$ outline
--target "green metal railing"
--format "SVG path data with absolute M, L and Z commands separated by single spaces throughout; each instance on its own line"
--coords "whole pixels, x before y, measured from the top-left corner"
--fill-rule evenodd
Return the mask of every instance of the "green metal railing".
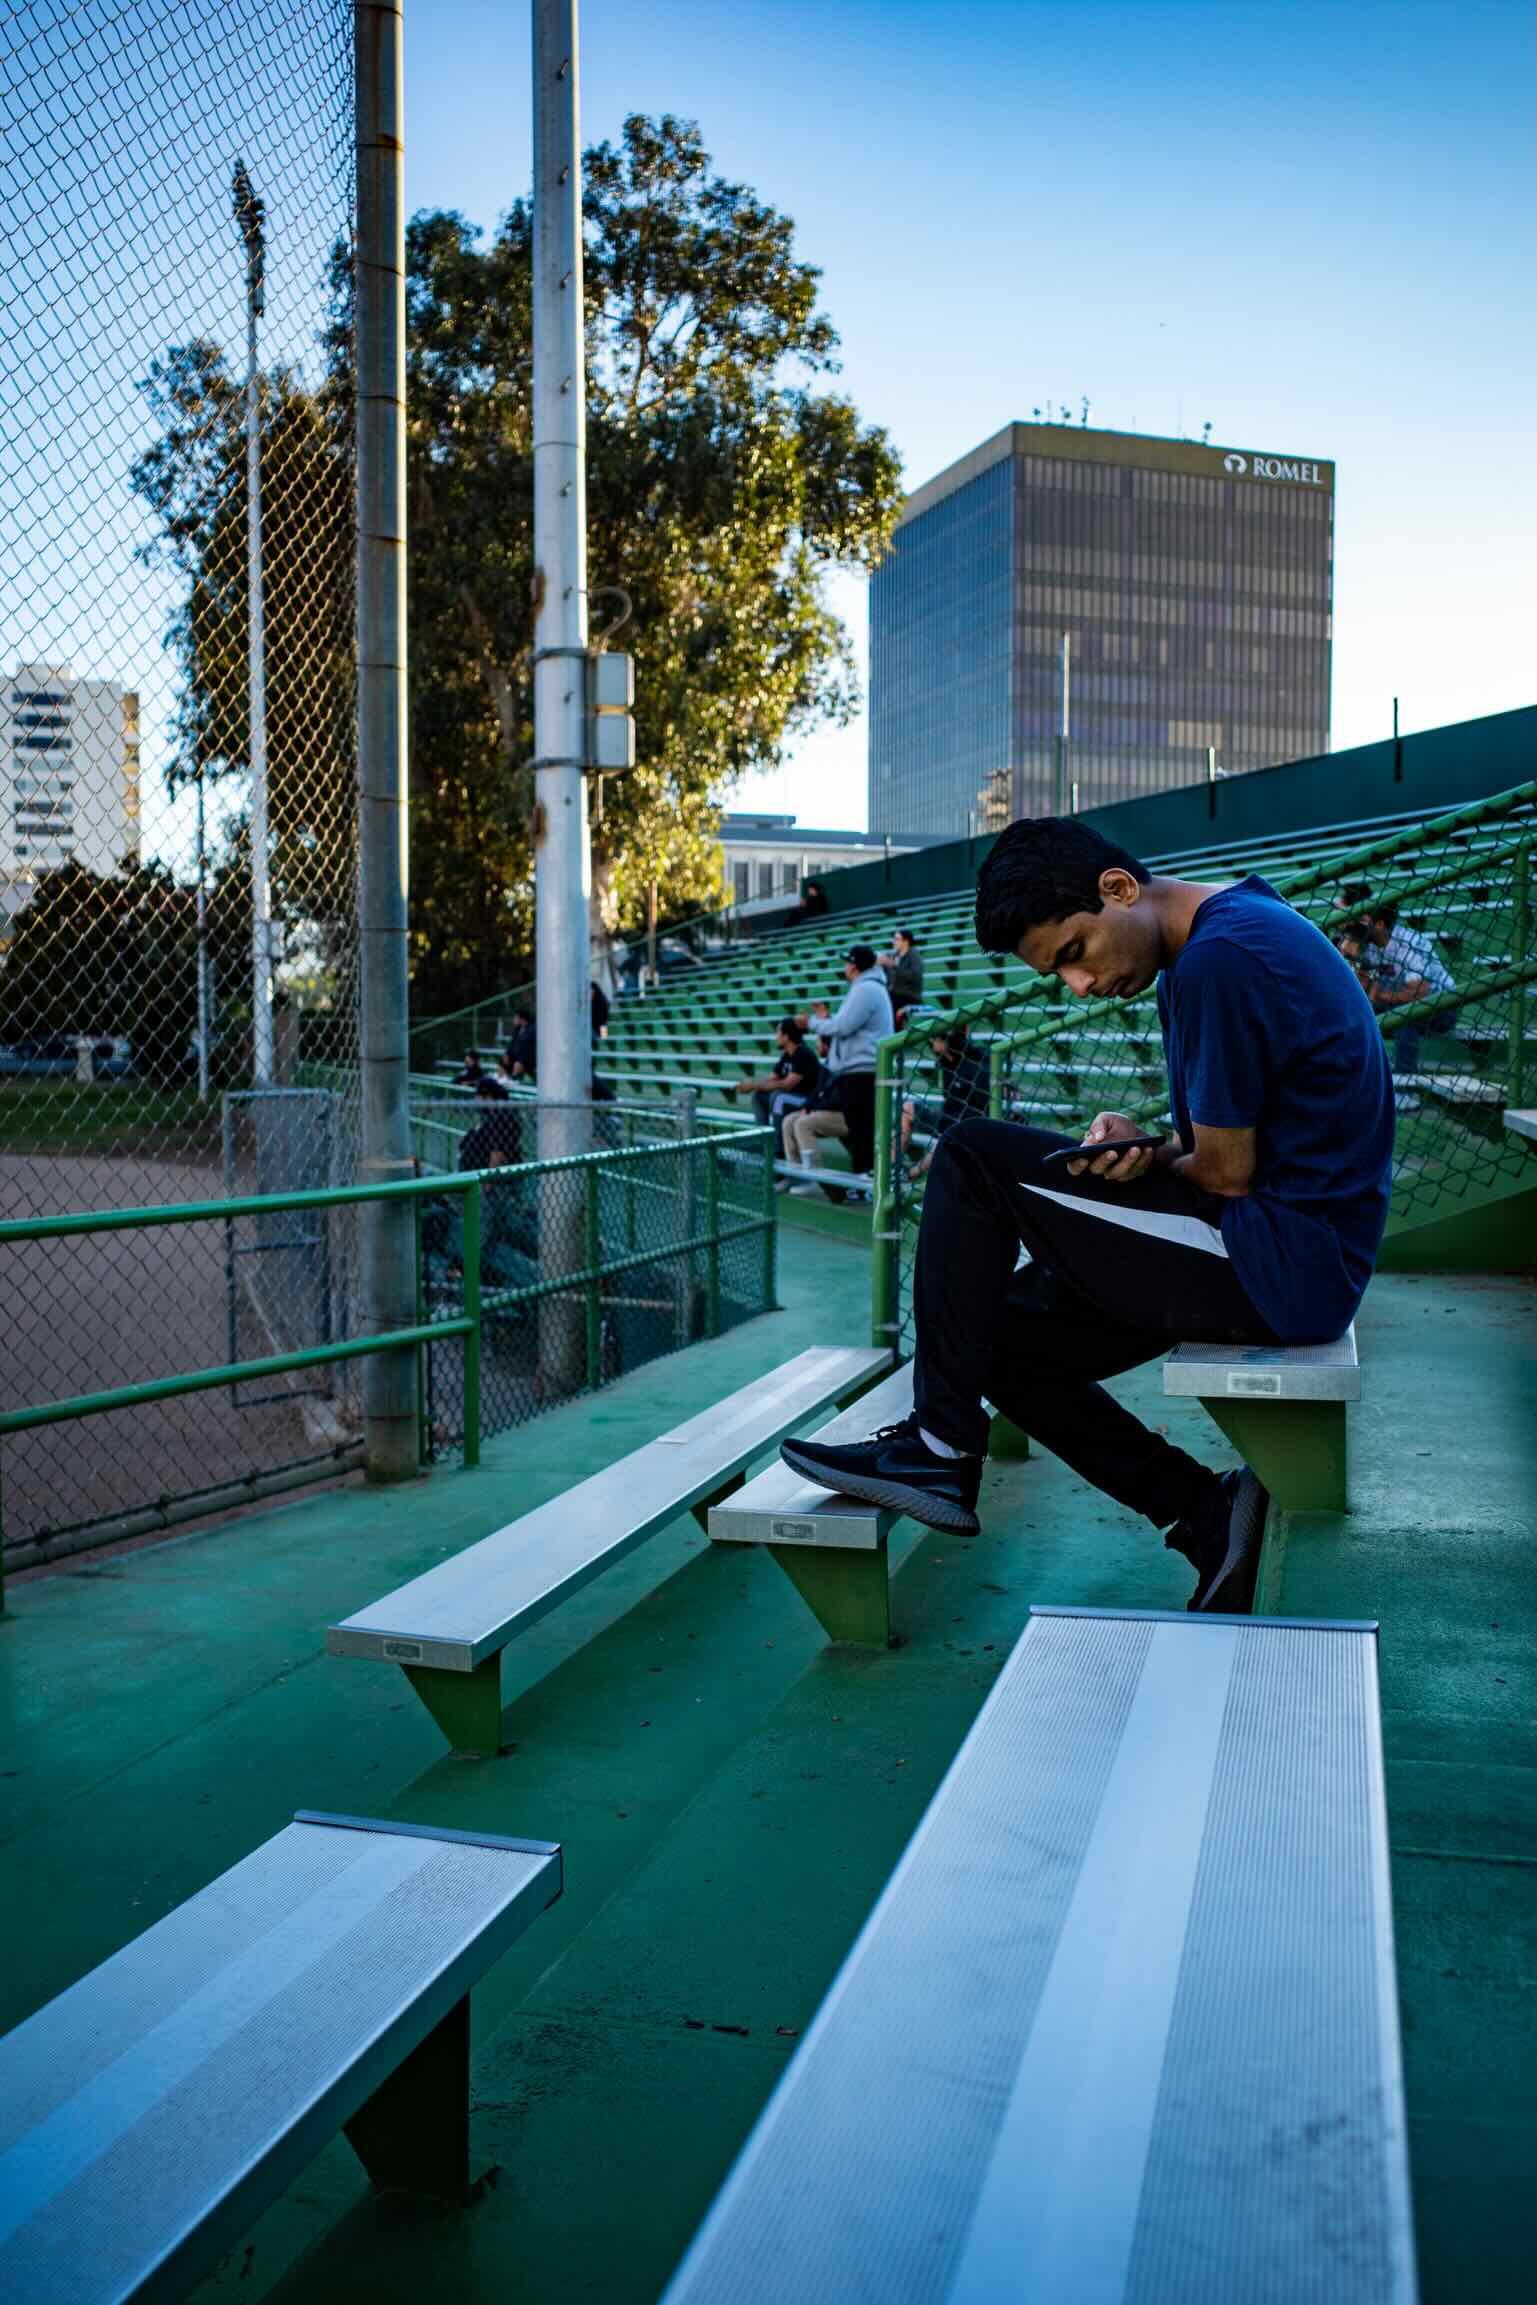
M 120 1409 L 143 1406 L 239 1382 L 254 1381 L 425 1344 L 452 1333 L 465 1336 L 467 1404 L 471 1396 L 471 1369 L 477 1373 L 473 1411 L 465 1419 L 464 1462 L 469 1467 L 479 1462 L 478 1350 L 481 1314 L 479 1260 L 465 1256 L 463 1312 L 452 1318 L 194 1370 L 0 1412 L 0 1437 Z M 480 1175 L 470 1172 L 454 1178 L 411 1179 L 283 1194 L 0 1221 L 0 1247 L 114 1232 L 347 1206 L 393 1198 L 411 1199 L 451 1191 L 463 1196 L 465 1241 L 478 1238 Z M 0 1505 L 0 1560 L 3 1564 L 3 1509 Z
M 700 1274 L 704 1331 L 713 1338 L 722 1325 L 721 1253 L 737 1241 L 757 1236 L 763 1243 L 762 1302 L 773 1303 L 776 1238 L 771 1132 L 753 1124 L 722 1130 L 474 1171 L 289 1193 L 0 1221 L 0 1248 L 127 1231 L 343 1208 L 394 1197 L 414 1202 L 417 1216 L 416 1318 L 413 1325 L 215 1365 L 0 1411 L 0 1440 L 42 1427 L 158 1403 L 224 1386 L 285 1376 L 394 1350 L 415 1349 L 420 1367 L 427 1349 L 462 1337 L 463 1464 L 472 1468 L 480 1462 L 483 1428 L 483 1361 L 486 1324 L 555 1295 L 582 1299 L 588 1387 L 600 1384 L 604 1286 L 661 1258 L 693 1260 Z M 581 1258 L 576 1267 L 518 1286 L 487 1285 L 482 1272 L 485 1195 L 565 1176 L 582 1200 Z M 460 1310 L 442 1316 L 430 1313 L 421 1227 L 424 1205 L 454 1196 L 461 1205 Z M 650 1243 L 641 1238 L 636 1209 L 645 1194 L 678 1203 L 697 1159 L 703 1169 L 696 1211 Z M 755 1155 L 762 1164 L 753 1210 L 722 1205 L 722 1164 L 735 1163 L 750 1171 Z M 622 1244 L 604 1249 L 599 1193 L 615 1183 L 623 1188 Z M 651 1164 L 677 1164 L 679 1181 L 647 1173 Z M 419 1417 L 425 1422 L 426 1383 L 418 1384 Z

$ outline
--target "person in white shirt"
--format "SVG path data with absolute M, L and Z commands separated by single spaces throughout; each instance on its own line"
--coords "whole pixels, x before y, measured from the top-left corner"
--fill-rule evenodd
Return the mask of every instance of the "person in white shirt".
M 1384 1010 L 1416 1003 L 1439 993 L 1455 994 L 1455 980 L 1438 954 L 1430 935 L 1400 920 L 1396 900 L 1388 899 L 1363 907 L 1362 918 L 1365 933 L 1364 980 L 1374 1008 Z M 1456 1006 L 1450 1003 L 1444 1011 L 1407 1025 L 1387 1039 L 1394 1073 L 1412 1073 L 1418 1070 L 1422 1034 L 1428 1029 L 1447 1034 L 1456 1029 Z

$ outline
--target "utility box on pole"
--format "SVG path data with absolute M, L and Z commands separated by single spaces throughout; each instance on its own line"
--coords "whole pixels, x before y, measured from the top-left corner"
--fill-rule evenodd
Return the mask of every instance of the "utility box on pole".
M 591 708 L 589 764 L 601 774 L 621 773 L 634 767 L 636 758 L 635 725 L 633 715 L 635 689 L 633 657 L 619 652 L 602 652 L 591 658 L 590 696 Z

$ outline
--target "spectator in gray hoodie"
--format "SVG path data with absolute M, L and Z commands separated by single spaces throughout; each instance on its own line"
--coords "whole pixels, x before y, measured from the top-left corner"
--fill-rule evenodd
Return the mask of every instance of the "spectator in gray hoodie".
M 879 1042 L 894 1030 L 892 1006 L 873 947 L 857 944 L 845 957 L 845 975 L 850 989 L 835 1013 L 821 1002 L 811 1011 L 810 1028 L 827 1041 L 832 1084 L 818 1107 L 787 1116 L 784 1132 L 789 1157 L 809 1169 L 817 1167 L 817 1142 L 825 1136 L 846 1140 L 852 1165 L 861 1173 L 873 1163 L 875 1062 Z M 818 1188 L 810 1184 L 794 1188 L 801 1195 L 813 1194 Z

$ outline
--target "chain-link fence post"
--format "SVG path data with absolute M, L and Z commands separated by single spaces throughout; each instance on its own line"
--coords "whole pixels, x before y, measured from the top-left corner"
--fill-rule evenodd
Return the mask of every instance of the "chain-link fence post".
M 465 1195 L 462 1224 L 462 1283 L 464 1312 L 472 1325 L 465 1335 L 463 1358 L 463 1462 L 468 1469 L 479 1465 L 481 1442 L 482 1300 L 483 1187 L 478 1178 Z
M 712 1338 L 717 1337 L 720 1329 L 720 1212 L 718 1151 L 714 1143 L 705 1146 L 705 1192 L 707 1243 L 706 1254 L 706 1332 Z
M 405 689 L 404 285 L 402 14 L 399 0 L 359 0 L 356 15 L 358 181 L 356 322 L 357 336 L 358 698 L 362 1129 L 361 1175 L 368 1182 L 412 1174 L 408 1095 L 407 800 Z M 365 1365 L 364 1396 L 366 1466 L 371 1480 L 392 1480 L 414 1475 L 418 1461 L 415 1352 L 376 1354 Z M 366 1321 L 376 1331 L 410 1326 L 415 1302 L 414 1220 L 406 1202 L 391 1200 L 366 1206 L 361 1227 Z
M 872 1235 L 872 1343 L 895 1350 L 897 1346 L 900 1236 L 900 1215 L 897 1202 L 897 1162 L 895 1144 L 898 1106 L 894 1077 L 899 1054 L 893 1041 L 882 1041 L 877 1052 L 875 1095 L 875 1169 Z
M 1516 970 L 1524 969 L 1529 954 L 1532 844 L 1526 840 L 1517 846 L 1514 861 L 1514 900 L 1510 965 Z M 1511 993 L 1507 1073 L 1507 1097 L 1510 1108 L 1520 1108 L 1524 1105 L 1525 1043 L 1527 1006 L 1525 983 L 1518 980 Z

